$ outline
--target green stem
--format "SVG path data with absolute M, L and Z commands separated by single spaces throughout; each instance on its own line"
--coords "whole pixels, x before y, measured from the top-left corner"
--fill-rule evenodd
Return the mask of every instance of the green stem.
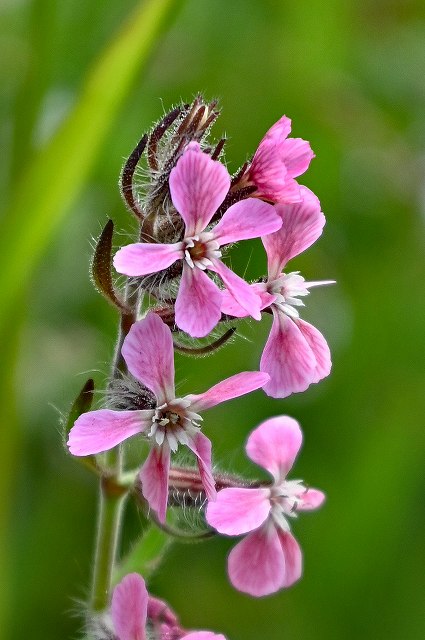
M 91 602 L 91 610 L 96 612 L 104 610 L 109 604 L 112 577 L 120 534 L 121 520 L 126 493 L 117 492 L 104 477 L 101 482 L 100 493 L 98 523 L 93 579 Z

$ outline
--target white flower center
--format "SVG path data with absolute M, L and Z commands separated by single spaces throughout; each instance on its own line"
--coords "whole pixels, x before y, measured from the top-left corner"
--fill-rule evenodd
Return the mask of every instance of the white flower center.
M 188 265 L 192 268 L 198 267 L 199 269 L 204 270 L 212 265 L 212 259 L 221 257 L 221 253 L 219 249 L 220 245 L 214 238 L 214 234 L 211 232 L 204 232 L 184 239 L 184 257 Z
M 152 425 L 148 435 L 154 439 L 157 445 L 161 446 L 165 439 L 173 452 L 177 451 L 179 443 L 181 444 L 188 445 L 191 439 L 199 432 L 201 423 L 203 419 L 199 414 L 189 410 L 191 402 L 186 398 L 178 398 L 156 408 L 154 416 L 152 418 Z
M 297 506 L 302 500 L 302 496 L 308 489 L 303 485 L 301 480 L 296 480 L 286 481 L 286 480 L 270 488 L 271 494 L 270 499 L 272 507 L 271 510 L 271 516 L 277 526 L 285 531 L 290 531 L 290 526 L 287 518 L 297 518 Z
M 273 304 L 290 317 L 299 318 L 299 313 L 297 307 L 305 306 L 303 301 L 298 298 L 309 295 L 311 287 L 333 284 L 335 281 L 328 280 L 320 281 L 313 281 L 307 282 L 297 271 L 282 275 L 278 278 L 267 283 L 267 291 L 271 294 L 277 296 Z

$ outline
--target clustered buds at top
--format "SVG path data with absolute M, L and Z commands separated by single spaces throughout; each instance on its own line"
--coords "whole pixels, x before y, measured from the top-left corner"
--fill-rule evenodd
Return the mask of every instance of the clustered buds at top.
M 149 595 L 142 577 L 136 573 L 126 575 L 113 591 L 110 613 L 115 640 L 226 640 L 223 635 L 207 631 L 186 631 L 180 625 L 176 616 L 166 603 Z
M 301 431 L 296 421 L 284 415 L 264 422 L 250 435 L 246 448 L 248 456 L 273 476 L 273 483 L 221 487 L 212 471 L 211 442 L 201 431 L 202 411 L 262 387 L 269 396 L 282 398 L 305 389 L 330 374 L 331 360 L 326 340 L 316 328 L 298 316 L 309 289 L 332 281 L 307 281 L 297 272 L 283 273 L 288 261 L 312 245 L 321 234 L 325 221 L 318 198 L 295 179 L 306 171 L 314 155 L 307 141 L 288 137 L 292 122 L 284 115 L 265 135 L 253 157 L 232 178 L 220 159 L 225 139 L 214 146 L 204 140 L 219 113 L 215 103 L 207 104 L 198 96 L 191 105 L 179 105 L 141 139 L 124 166 L 120 184 L 126 205 L 141 223 L 136 241 L 118 250 L 112 262 L 117 272 L 128 276 L 125 293 L 121 295 L 111 277 L 112 222 L 103 231 L 93 262 L 94 282 L 121 313 L 121 332 L 109 392 L 119 391 L 119 399 L 105 408 L 80 414 L 69 434 L 68 447 L 75 456 L 95 455 L 113 448 L 139 433 L 151 444 L 147 458 L 140 464 L 136 486 L 164 529 L 170 488 L 176 485 L 170 457 L 183 444 L 195 455 L 199 476 L 194 478 L 196 471 L 185 469 L 208 503 L 206 518 L 209 525 L 225 535 L 249 534 L 231 551 L 228 564 L 229 579 L 236 588 L 258 598 L 293 584 L 302 574 L 301 550 L 290 531 L 289 521 L 300 511 L 318 508 L 325 498 L 320 491 L 305 488 L 301 481 L 285 479 L 301 445 Z M 174 351 L 182 335 L 203 339 L 221 322 L 250 316 L 260 321 L 264 310 L 273 315 L 273 324 L 260 361 L 260 371 L 238 373 L 202 393 L 176 397 L 174 378 Z M 226 640 L 220 635 L 203 631 L 188 633 L 180 628 L 174 614 L 161 602 L 149 597 L 142 577 L 131 573 L 114 589 L 111 612 L 115 640 Z M 268 277 L 248 284 L 224 263 L 221 249 L 239 241 L 260 237 L 267 255 Z M 205 346 L 195 348 L 192 353 L 209 353 L 220 346 L 236 331 L 233 327 Z M 140 195 L 134 179 L 139 162 L 146 151 L 145 192 Z

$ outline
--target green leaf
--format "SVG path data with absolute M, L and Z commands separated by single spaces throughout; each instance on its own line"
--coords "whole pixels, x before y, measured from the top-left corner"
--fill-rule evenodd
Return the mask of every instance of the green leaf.
M 112 262 L 111 258 L 112 252 L 112 242 L 113 238 L 114 224 L 112 220 L 108 220 L 97 242 L 92 262 L 91 268 L 93 281 L 98 291 L 110 302 L 120 310 L 129 314 L 129 310 L 116 292 L 111 274 Z

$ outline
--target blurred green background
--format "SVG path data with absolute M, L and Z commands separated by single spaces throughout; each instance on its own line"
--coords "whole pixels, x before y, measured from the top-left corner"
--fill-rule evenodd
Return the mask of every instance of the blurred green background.
M 149 3 L 59 0 L 1 0 L 0 11 L 1 196 L 6 200 L 0 231 L 2 364 L 0 477 L 1 541 L 0 636 L 11 640 L 77 638 L 80 623 L 77 614 L 89 588 L 97 492 L 96 480 L 63 453 L 58 420 L 91 372 L 101 385 L 112 353 L 117 319 L 114 311 L 94 291 L 87 276 L 92 242 L 109 216 L 114 219 L 125 243 L 133 226 L 120 199 L 117 182 L 122 163 L 142 133 L 179 99 L 190 100 L 198 90 L 219 99 L 224 113 L 213 130 L 217 138 L 226 131 L 228 169 L 233 171 L 253 152 L 265 131 L 284 113 L 292 118 L 294 135 L 310 140 L 317 157 L 301 181 L 318 194 L 328 221 L 323 239 L 290 265 L 310 279 L 335 278 L 339 285 L 312 292 L 304 315 L 327 335 L 333 354 L 333 376 L 300 395 L 284 400 L 271 400 L 259 392 L 208 413 L 204 427 L 213 440 L 218 466 L 256 476 L 257 470 L 246 461 L 240 443 L 261 419 L 284 412 L 298 418 L 305 431 L 305 444 L 294 475 L 326 491 L 329 500 L 320 512 L 300 518 L 293 527 L 305 553 L 305 577 L 294 588 L 263 600 L 252 600 L 234 591 L 225 579 L 225 556 L 234 541 L 219 539 L 194 546 L 175 544 L 150 583 L 153 592 L 169 599 L 187 627 L 216 629 L 232 640 L 418 639 L 425 637 L 424 582 L 425 568 L 424 431 L 424 278 L 425 8 L 423 0 L 312 0 L 297 3 L 286 0 L 153 0 Z M 223 376 L 256 367 L 269 326 L 266 318 L 261 325 L 249 322 L 240 326 L 241 339 L 209 359 L 178 359 L 177 374 L 184 392 L 201 391 Z M 253 277 L 263 273 L 266 264 L 259 243 L 245 243 L 232 256 L 233 265 Z

